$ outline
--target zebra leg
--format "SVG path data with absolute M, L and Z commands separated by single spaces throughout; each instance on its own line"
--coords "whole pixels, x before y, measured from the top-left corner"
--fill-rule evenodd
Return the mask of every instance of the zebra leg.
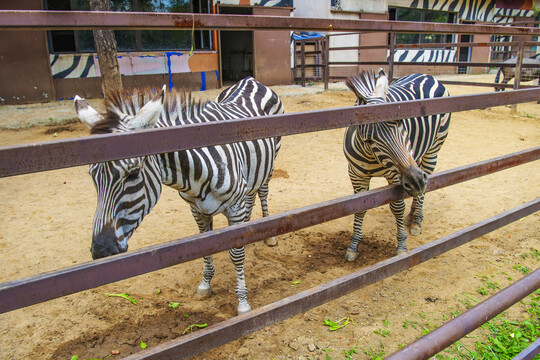
M 244 266 L 245 252 L 244 247 L 237 247 L 239 248 L 234 248 L 229 251 L 231 261 L 232 261 L 235 268 L 237 281 L 236 292 L 238 300 L 238 306 L 237 311 L 239 315 L 249 312 L 251 308 L 247 300 L 247 288 L 245 280 Z M 245 201 L 241 201 L 241 203 L 232 206 L 228 208 L 225 214 L 228 220 L 229 225 L 232 225 L 244 222 L 246 218 L 246 205 Z
M 258 193 L 260 199 L 262 211 L 262 216 L 265 217 L 269 216 L 268 205 L 268 201 L 267 201 L 269 190 L 268 182 L 259 188 Z M 264 240 L 264 242 L 267 246 L 272 247 L 277 245 L 277 241 L 274 236 L 270 238 Z
M 423 220 L 423 206 L 425 194 L 422 195 L 413 199 L 411 210 L 405 221 L 405 225 L 409 227 L 410 234 L 415 236 L 421 234 L 421 224 Z M 430 149 L 421 159 L 420 168 L 430 176 L 434 171 L 437 163 L 438 153 L 444 142 L 448 133 L 443 131 L 438 137 Z M 444 116 L 450 116 L 448 113 Z M 445 120 L 449 122 L 449 119 Z
M 358 245 L 363 239 L 363 222 L 366 211 L 362 211 L 354 214 L 353 234 L 351 239 L 351 243 L 347 250 L 345 254 L 345 259 L 350 262 L 355 261 L 359 254 L 358 249 Z M 355 194 L 359 192 L 369 190 L 369 184 L 371 178 L 363 176 L 359 176 L 350 165 L 349 167 L 349 174 L 353 187 Z
M 197 296 L 199 300 L 205 299 L 211 297 L 211 287 L 210 282 L 214 275 L 215 271 L 212 256 L 204 256 L 203 278 L 197 289 Z M 197 224 L 201 233 L 207 231 L 211 231 L 213 226 L 213 220 L 212 216 L 207 216 L 198 211 L 194 206 L 191 206 L 191 210 Z
M 423 207 L 424 195 L 414 198 L 411 206 L 411 210 L 405 220 L 405 225 L 409 227 L 409 231 L 411 235 L 417 235 L 421 234 L 421 224 L 423 220 Z
M 404 228 L 404 224 L 405 200 L 399 200 L 390 204 L 390 208 L 396 219 L 397 229 L 397 247 L 396 251 L 397 255 L 398 255 L 407 251 L 406 245 L 405 244 L 407 239 L 407 235 Z

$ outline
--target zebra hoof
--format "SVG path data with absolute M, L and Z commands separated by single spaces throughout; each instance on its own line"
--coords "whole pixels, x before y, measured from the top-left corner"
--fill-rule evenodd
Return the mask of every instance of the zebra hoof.
M 409 230 L 410 234 L 416 236 L 421 234 L 421 227 L 420 225 L 416 223 L 412 223 L 410 226 Z
M 198 288 L 197 291 L 197 296 L 198 300 L 202 300 L 210 298 L 211 294 L 211 288 L 209 284 L 207 284 L 201 283 Z
M 277 239 L 276 241 L 275 237 L 271 237 L 273 238 L 265 239 L 264 242 L 265 244 L 270 247 L 273 247 L 277 245 Z
M 237 309 L 238 315 L 241 315 L 250 312 L 252 310 L 249 304 L 246 302 L 247 303 L 239 304 L 239 305 Z
M 356 260 L 359 254 L 358 252 L 355 252 L 348 249 L 346 252 L 345 256 L 345 260 L 349 262 L 352 262 Z
M 399 255 L 407 252 L 409 250 L 405 247 L 399 248 L 399 246 L 396 250 L 396 255 Z

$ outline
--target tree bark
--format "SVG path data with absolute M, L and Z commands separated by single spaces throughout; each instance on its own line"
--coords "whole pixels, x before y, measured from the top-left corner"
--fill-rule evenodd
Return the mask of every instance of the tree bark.
M 102 91 L 105 97 L 109 91 L 123 88 L 122 81 L 117 58 L 117 46 L 113 30 L 93 30 L 94 39 L 99 65 L 101 76 Z M 110 5 L 109 0 L 89 0 L 90 9 L 93 11 L 110 11 Z

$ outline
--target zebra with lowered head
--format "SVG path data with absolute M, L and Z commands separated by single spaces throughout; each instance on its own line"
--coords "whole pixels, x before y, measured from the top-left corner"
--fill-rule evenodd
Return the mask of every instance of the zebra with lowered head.
M 178 191 L 180 196 L 188 203 L 201 233 L 212 230 L 213 216 L 220 213 L 225 215 L 230 225 L 244 222 L 250 219 L 256 195 L 260 198 L 264 217 L 268 215 L 267 201 L 269 181 L 273 171 L 274 161 L 280 147 L 281 138 L 277 137 L 201 148 L 99 163 L 90 165 L 89 170 L 97 192 L 97 206 L 94 218 L 91 251 L 93 259 L 100 258 L 127 251 L 129 238 L 159 199 L 162 183 Z M 93 134 L 125 132 L 147 128 L 175 126 L 283 113 L 283 104 L 274 92 L 249 76 L 222 92 L 215 102 L 196 102 L 189 97 L 175 93 L 165 94 L 165 87 L 158 93 L 142 90 L 111 92 L 106 99 L 107 114 L 103 117 L 83 99 L 76 97 L 75 106 L 80 119 L 90 127 Z M 249 312 L 251 308 L 247 300 L 247 289 L 244 276 L 244 247 L 230 249 L 230 257 L 235 267 L 237 279 L 238 314 Z M 214 274 L 212 256 L 204 257 L 203 279 L 197 290 L 199 300 L 211 296 L 210 282 Z M 276 245 L 274 239 L 265 242 L 270 246 Z
M 494 80 L 495 84 L 506 84 L 515 77 L 516 73 L 516 67 L 499 67 Z M 525 82 L 540 79 L 540 68 L 535 68 L 523 67 L 521 70 L 521 74 L 520 81 Z M 530 57 L 524 58 L 522 64 L 535 64 L 540 66 L 540 54 L 537 54 Z M 503 62 L 506 64 L 517 64 L 517 58 L 513 57 Z M 495 91 L 504 91 L 505 87 L 495 86 Z M 502 80 L 500 78 L 502 74 Z
M 429 176 L 435 169 L 438 153 L 447 136 L 450 122 L 450 113 L 353 126 L 346 130 L 344 138 L 344 152 L 348 162 L 348 171 L 355 193 L 368 190 L 371 177 L 385 177 L 389 184 L 401 184 L 409 195 L 413 196 L 412 208 L 405 221 L 410 228 L 410 233 L 416 235 L 420 234 L 423 217 L 423 204 L 425 187 Z M 389 86 L 386 74 L 380 69 L 377 78 L 373 71 L 365 71 L 348 79 L 346 84 L 357 96 L 357 105 L 413 100 L 449 96 L 446 88 L 433 77 L 423 74 L 415 74 L 399 78 Z M 390 203 L 390 208 L 396 219 L 397 225 L 397 254 L 408 251 L 405 244 L 407 237 L 404 226 L 405 200 Z M 347 261 L 354 261 L 358 256 L 358 244 L 363 238 L 363 222 L 365 211 L 355 213 L 352 239 L 345 256 Z

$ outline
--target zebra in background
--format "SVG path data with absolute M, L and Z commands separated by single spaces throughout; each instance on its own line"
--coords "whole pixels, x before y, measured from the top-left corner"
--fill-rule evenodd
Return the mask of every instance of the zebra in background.
M 436 165 L 438 152 L 447 136 L 450 122 L 450 114 L 428 116 L 353 126 L 346 130 L 344 138 L 344 152 L 348 162 L 348 171 L 355 193 L 368 190 L 371 177 L 385 177 L 389 184 L 401 184 L 409 195 L 414 197 L 410 214 L 407 216 L 406 223 L 410 228 L 411 235 L 421 234 L 421 223 L 423 219 L 423 204 L 425 188 L 429 175 L 433 172 Z M 431 76 L 423 74 L 415 74 L 399 78 L 389 86 L 386 74 L 380 68 L 377 81 L 373 71 L 363 72 L 348 79 L 346 84 L 357 96 L 356 105 L 402 101 L 449 96 L 446 88 Z M 400 200 L 390 204 L 390 208 L 396 219 L 397 225 L 397 254 L 408 251 L 405 244 L 407 236 L 404 227 L 405 200 Z M 347 261 L 354 261 L 358 256 L 358 244 L 363 238 L 363 222 L 365 211 L 355 213 L 352 240 L 345 256 Z
M 250 219 L 256 195 L 260 197 L 264 216 L 268 215 L 267 202 L 268 186 L 273 170 L 274 161 L 281 144 L 281 137 L 277 137 L 202 148 L 93 164 L 88 167 L 97 192 L 97 206 L 93 222 L 92 257 L 96 259 L 127 251 L 129 238 L 159 199 L 162 183 L 178 191 L 180 196 L 190 204 L 191 211 L 201 232 L 213 230 L 213 216 L 220 213 L 225 215 L 230 226 Z M 114 92 L 106 96 L 107 113 L 105 117 L 99 114 L 83 99 L 76 97 L 75 106 L 80 119 L 90 127 L 93 134 L 125 132 L 147 128 L 175 126 L 283 113 L 283 104 L 274 92 L 249 76 L 220 94 L 216 102 L 196 102 L 186 95 L 165 94 L 165 86 L 159 94 L 150 91 Z M 237 279 L 238 314 L 249 312 L 251 308 L 247 300 L 247 289 L 244 276 L 244 247 L 230 249 L 230 257 L 235 267 Z M 210 282 L 214 274 L 212 256 L 204 257 L 203 279 L 196 291 L 200 300 L 211 296 Z M 276 245 L 271 239 L 268 245 Z
M 516 71 L 516 67 L 499 67 L 494 82 L 497 84 L 501 83 L 506 84 L 515 77 Z M 531 81 L 536 79 L 540 79 L 540 67 L 536 68 L 527 68 L 521 68 L 521 76 L 520 81 L 522 82 Z M 535 64 L 540 66 L 540 54 L 537 54 L 530 57 L 523 59 L 523 64 Z M 505 64 L 517 64 L 517 58 L 515 57 L 504 61 Z M 499 87 L 495 86 L 495 91 L 504 91 L 504 87 Z M 500 77 L 502 73 L 502 81 Z

